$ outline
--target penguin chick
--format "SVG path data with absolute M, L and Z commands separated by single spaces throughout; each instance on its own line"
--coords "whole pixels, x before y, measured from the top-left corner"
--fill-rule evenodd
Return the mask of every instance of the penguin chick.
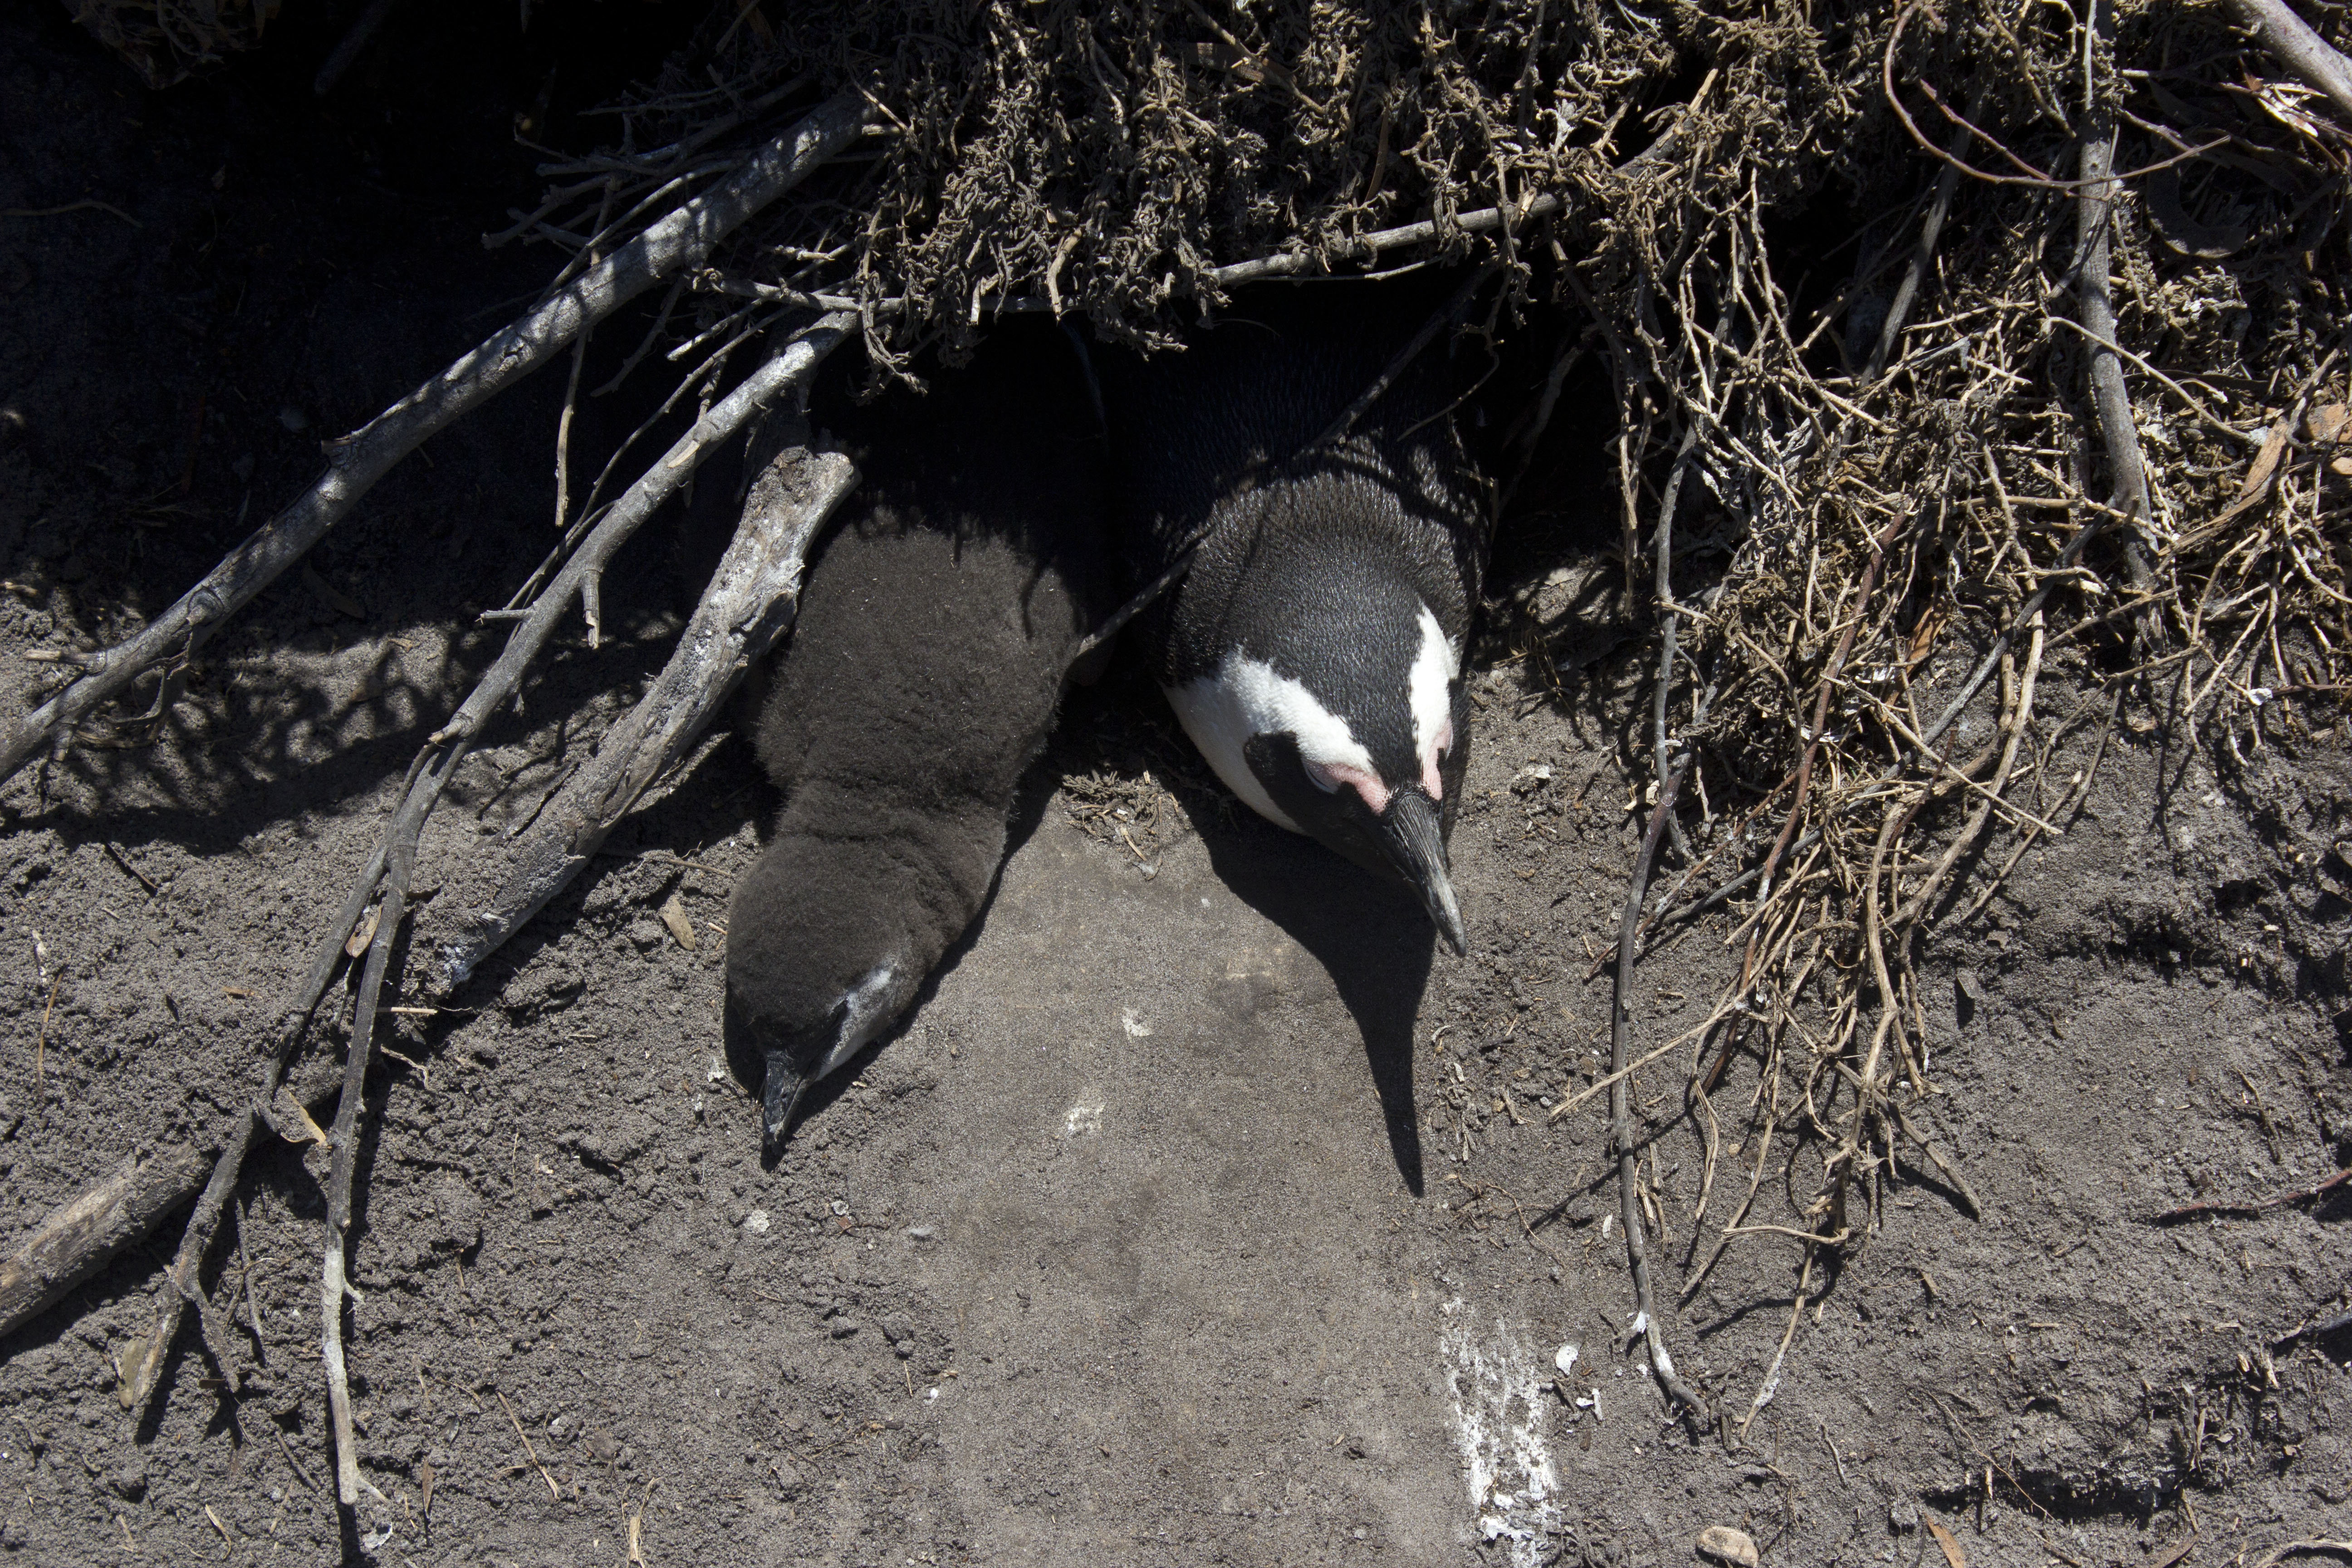
M 1100 443 L 1076 352 L 1055 332 L 1000 331 L 964 371 L 944 373 L 928 397 L 899 396 L 835 423 L 868 476 L 811 568 L 789 647 L 772 659 L 755 731 L 760 762 L 787 798 L 769 846 L 732 891 L 728 942 L 728 1005 L 739 1036 L 764 1058 L 763 1146 L 772 1157 L 807 1087 L 843 1066 L 896 1019 L 984 904 L 1002 859 L 1017 784 L 1046 738 L 1074 649 L 1098 617 L 1107 579 Z
M 1391 366 L 1424 312 L 1364 285 L 1333 284 L 1240 300 L 1224 323 L 1154 361 L 1106 355 L 1101 363 L 1114 446 L 1114 510 L 1120 545 L 1139 583 L 1165 570 L 1197 539 L 1189 570 L 1138 622 L 1136 637 L 1185 730 L 1223 781 L 1260 816 L 1415 889 L 1436 929 L 1458 955 L 1467 947 L 1445 850 L 1465 773 L 1469 714 L 1460 671 L 1488 541 L 1480 485 L 1446 418 L 1453 382 L 1443 340 L 1417 353 L 1337 440 L 1320 440 Z

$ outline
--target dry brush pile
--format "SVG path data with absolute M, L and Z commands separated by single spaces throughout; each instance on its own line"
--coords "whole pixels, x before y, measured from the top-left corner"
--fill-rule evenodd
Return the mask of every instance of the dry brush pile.
M 2334 721 L 2352 593 L 2344 567 L 2346 199 L 2352 77 L 2332 47 L 2271 1 L 1752 5 L 1445 0 L 1408 7 L 1311 0 L 725 3 L 664 77 L 625 107 L 616 145 L 550 159 L 546 200 L 492 241 L 549 243 L 567 258 L 537 307 L 334 449 L 327 474 L 176 605 L 118 648 L 58 656 L 64 681 L 5 741 L 10 773 L 89 727 L 152 725 L 206 637 L 335 524 L 415 444 L 540 365 L 570 378 L 555 447 L 559 546 L 508 605 L 509 648 L 427 744 L 285 1025 L 256 1113 L 230 1133 L 168 1277 L 139 1398 L 177 1325 L 226 1197 L 310 1023 L 347 957 L 359 970 L 334 1142 L 352 1149 L 381 1005 L 399 994 L 407 890 L 422 823 L 476 734 L 575 612 L 596 641 L 602 564 L 716 447 L 749 438 L 757 477 L 737 540 L 667 671 L 547 809 L 418 984 L 454 984 L 580 868 L 617 818 L 681 760 L 741 668 L 782 633 L 810 536 L 856 477 L 793 412 L 819 359 L 855 338 L 878 375 L 907 374 L 924 347 L 965 348 L 1006 311 L 1074 315 L 1104 340 L 1154 345 L 1252 280 L 1441 264 L 1484 270 L 1465 331 L 1499 342 L 1539 310 L 1577 324 L 1515 440 L 1529 476 L 1571 372 L 1598 365 L 1622 416 L 1612 449 L 1627 595 L 1656 630 L 1633 771 L 1653 805 L 1622 929 L 1612 1095 L 1627 1240 L 1660 1382 L 1690 1415 L 1735 1436 L 1769 1392 L 1696 1391 L 1675 1373 L 1652 1297 L 1628 1084 L 1649 1063 L 1681 1060 L 1724 1221 L 1686 1295 L 1732 1244 L 1790 1247 L 1799 1315 L 1833 1257 L 1867 1238 L 1892 1168 L 1927 1168 L 1971 1210 L 1968 1176 L 1933 1138 L 1930 1036 L 1915 966 L 1936 923 L 1980 907 L 2038 838 L 2064 830 L 2118 722 L 2206 748 L 2221 767 Z M 1732 911 L 1738 969 L 1699 1030 L 1634 1051 L 1623 1000 L 1640 952 L 1717 908 Z M 568 447 L 590 333 L 641 296 L 653 302 L 620 374 L 666 377 L 663 413 L 593 467 Z M 340 1158 L 320 1279 L 346 1504 L 356 1498 L 338 1340 L 351 1162 Z M 152 1224 L 160 1182 L 194 1190 L 185 1164 L 91 1201 L 78 1235 Z M 1798 1226 L 1748 1223 L 1759 1186 L 1804 1155 L 1814 1192 Z M 1729 1064 L 1755 1064 L 1750 1102 L 1717 1108 Z M 56 1242 L 52 1281 L 103 1258 Z M 2049 760 L 2087 733 L 2090 759 L 2062 779 Z M 2063 648 L 2074 672 L 2059 711 L 2045 676 Z M 1541 502 L 1513 477 L 1504 509 Z

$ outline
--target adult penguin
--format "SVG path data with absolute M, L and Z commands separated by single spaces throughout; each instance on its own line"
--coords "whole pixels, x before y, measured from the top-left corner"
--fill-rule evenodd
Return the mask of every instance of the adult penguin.
M 1483 487 L 1452 426 L 1457 391 L 1447 329 L 1467 289 L 1435 310 L 1420 291 L 1337 282 L 1264 288 L 1239 298 L 1217 326 L 1191 334 L 1178 353 L 1097 356 L 1113 442 L 1115 528 L 1132 584 L 1181 574 L 1137 623 L 1133 637 L 1188 734 L 1228 787 L 1257 813 L 1416 891 L 1434 927 L 1458 955 L 1467 945 L 1446 852 L 1466 761 L 1469 715 L 1461 670 L 1490 537 Z

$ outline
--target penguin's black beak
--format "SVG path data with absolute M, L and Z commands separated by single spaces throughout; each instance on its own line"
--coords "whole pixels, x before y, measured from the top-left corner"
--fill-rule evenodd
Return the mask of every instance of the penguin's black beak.
M 1466 956 L 1466 941 L 1455 896 L 1450 883 L 1448 859 L 1438 805 L 1416 787 L 1397 790 L 1379 821 L 1379 841 L 1384 854 L 1397 872 L 1419 892 L 1433 923 L 1457 956 Z
M 794 1110 L 814 1080 L 796 1067 L 788 1052 L 773 1049 L 765 1052 L 765 1071 L 762 1093 L 763 1121 L 763 1156 L 772 1161 L 779 1156 L 785 1142 Z

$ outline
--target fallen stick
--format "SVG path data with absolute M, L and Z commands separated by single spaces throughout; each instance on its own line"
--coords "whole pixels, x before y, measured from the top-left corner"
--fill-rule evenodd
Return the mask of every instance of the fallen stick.
M 177 1332 L 184 1308 L 193 1301 L 205 1310 L 195 1283 L 249 1150 L 264 1127 L 279 1128 L 275 1112 L 282 1077 L 344 956 L 344 942 L 364 911 L 383 868 L 385 849 L 380 845 L 362 877 L 350 892 L 332 928 L 320 942 L 302 989 L 286 1015 L 279 1048 L 265 1061 L 257 1099 L 235 1122 L 204 1186 L 166 1277 L 168 1287 L 156 1309 L 150 1331 L 126 1352 L 126 1363 L 135 1358 L 136 1369 L 125 1372 L 123 1400 L 129 1409 L 141 1412 L 161 1386 L 161 1373 Z M 336 1079 L 323 1079 L 299 1097 L 312 1103 L 336 1086 Z M 207 1331 L 206 1346 L 216 1351 L 217 1340 Z M 411 765 L 410 784 L 424 762 Z
M 143 1237 L 163 1218 L 194 1196 L 211 1165 L 210 1152 L 194 1145 L 156 1152 L 135 1152 L 110 1174 L 49 1215 L 15 1255 L 0 1265 L 0 1335 L 5 1335 L 58 1301 L 104 1266 L 117 1252 Z
M 2245 1202 L 2201 1201 L 2166 1211 L 2155 1215 L 2151 1223 L 2161 1225 L 2209 1215 L 2254 1215 L 2294 1203 L 2318 1197 L 2352 1179 L 2352 1168 L 2336 1173 L 2313 1185 L 2273 1195 L 2264 1199 Z
M 845 454 L 810 449 L 804 426 L 761 467 L 750 491 L 736 535 L 663 673 L 631 711 L 604 736 L 593 761 L 575 773 L 544 811 L 514 858 L 512 869 L 488 905 L 470 912 L 462 936 L 442 945 L 436 955 L 439 986 L 451 990 L 467 980 L 479 962 L 525 924 L 593 858 L 614 826 L 651 784 L 688 751 L 751 665 L 764 656 L 793 621 L 806 554 L 822 522 L 858 482 L 857 469 Z
M 1448 221 L 1426 220 L 1373 232 L 1332 247 L 1332 258 L 1346 260 L 1368 259 L 1388 250 L 1427 243 L 1447 233 L 1477 234 L 1549 216 L 1565 206 L 1562 196 L 1544 194 L 1521 204 L 1508 204 L 1454 216 Z M 1266 257 L 1218 268 L 1207 275 L 1220 290 L 1265 279 L 1286 277 L 1324 270 L 1327 258 L 1315 251 L 1299 251 Z
M 1923 279 L 1931 263 L 1960 177 L 1959 155 L 1967 150 L 1969 132 L 1966 126 L 1957 126 L 1946 148 L 1949 156 L 1939 174 L 1911 258 L 1881 326 L 1880 332 L 1858 384 L 1866 387 L 1875 383 L 1885 372 L 1908 320 Z M 1967 116 L 1970 121 L 1980 118 L 1989 98 L 1990 82 L 1989 78 L 1975 89 Z
M 336 1442 L 339 1500 L 346 1508 L 355 1505 L 359 1477 L 342 1342 L 342 1315 L 345 1300 L 361 1300 L 348 1281 L 346 1241 L 350 1226 L 367 1072 L 374 1055 L 377 1005 L 406 910 L 407 894 L 424 821 L 449 779 L 469 752 L 469 740 L 461 737 L 442 749 L 418 775 L 387 832 L 383 848 L 383 900 L 366 954 L 345 1061 L 337 1116 L 331 1136 L 333 1150 L 321 1275 L 321 1351 L 328 1381 L 331 1423 Z
M 2260 44 L 2347 115 L 2352 115 L 2352 64 L 2281 0 L 2231 0 L 2231 5 Z
M 2117 187 L 2112 177 L 2118 123 L 2113 110 L 2093 106 L 2087 114 L 2079 165 L 2082 184 L 2076 197 L 2079 313 L 2084 335 L 2093 340 L 2087 371 L 2094 408 L 2108 459 L 2113 489 L 2109 503 L 2132 520 L 2132 535 L 2125 543 L 2126 564 L 2135 591 L 2145 595 L 2154 591 L 2154 564 L 2146 532 L 2153 510 L 2137 428 L 2116 345 L 2121 334 L 2112 300 L 2111 268 Z M 2112 0 L 2092 0 L 2090 28 L 2098 42 L 2112 47 L 2115 22 Z M 2161 620 L 2151 612 L 2139 617 L 2140 636 L 2155 652 L 2167 651 Z M 2086 51 L 2086 69 L 2095 68 L 2096 51 Z M 2085 79 L 2085 97 L 2092 95 L 2093 81 Z
M 0 1338 L 40 1315 L 205 1189 L 219 1151 L 235 1141 L 252 1110 L 238 1111 L 236 1123 L 214 1136 L 168 1151 L 136 1156 L 52 1212 L 0 1268 Z M 321 1076 L 303 1085 L 301 1098 L 315 1105 L 334 1085 Z
M 583 331 L 659 281 L 703 261 L 719 241 L 857 139 L 871 110 L 864 95 L 852 92 L 827 101 L 756 153 L 734 176 L 670 213 L 525 316 L 507 326 L 362 427 L 327 446 L 328 470 L 297 500 L 243 542 L 168 609 L 127 640 L 79 660 L 80 674 L 19 721 L 0 749 L 0 781 L 4 781 L 146 670 L 167 658 L 188 657 L 216 628 L 302 557 L 396 464 L 430 437 L 551 359 Z
M 1632 992 L 1639 914 L 1657 848 L 1690 763 L 1685 756 L 1664 779 L 1635 863 L 1621 920 L 1617 976 L 1612 1001 L 1612 1074 L 1616 1076 L 1611 1090 L 1612 1140 L 1615 1146 L 1622 1224 L 1638 1310 L 1631 1331 L 1644 1334 L 1652 1365 L 1664 1393 L 1696 1416 L 1704 1419 L 1705 1403 L 1680 1377 L 1664 1342 L 1654 1303 L 1647 1255 L 1645 1224 L 1638 1199 L 1629 1087 L 1626 1078 L 1631 1030 L 1628 999 Z
M 711 452 L 781 396 L 804 385 L 826 353 L 845 337 L 855 318 L 836 313 L 811 325 L 781 344 L 770 359 L 709 410 L 618 499 L 540 595 L 495 662 L 448 721 L 430 736 L 411 766 L 402 801 L 346 905 L 331 941 L 341 942 L 381 878 L 383 898 L 369 946 L 344 1072 L 344 1090 L 331 1140 L 335 1150 L 321 1268 L 322 1351 L 337 1448 L 338 1498 L 345 1508 L 355 1506 L 361 1486 L 351 1412 L 341 1321 L 342 1304 L 358 1294 L 349 1284 L 346 1251 L 366 1071 L 373 1060 L 377 1003 L 388 973 L 398 987 L 391 960 L 406 910 L 407 887 L 424 823 L 484 721 L 520 693 L 522 678 L 575 595 L 586 598 L 614 554 Z
M 518 693 L 522 677 L 575 595 L 583 596 L 624 542 L 681 486 L 701 460 L 787 390 L 804 384 L 824 356 L 843 341 L 856 319 L 839 311 L 823 318 L 786 341 L 768 361 L 712 407 L 614 502 L 574 554 L 541 593 L 497 659 L 450 719 L 427 740 L 428 748 L 474 735 L 491 715 Z

